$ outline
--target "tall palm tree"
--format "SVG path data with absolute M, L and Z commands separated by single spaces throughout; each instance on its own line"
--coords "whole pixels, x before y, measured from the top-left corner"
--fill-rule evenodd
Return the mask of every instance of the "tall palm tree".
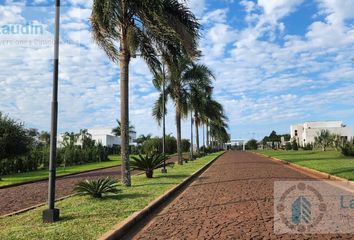
M 206 113 L 208 106 L 208 100 L 210 92 L 212 81 L 214 77 L 211 71 L 207 66 L 198 64 L 194 64 L 192 69 L 195 73 L 194 74 L 197 78 L 195 82 L 191 82 L 190 86 L 189 97 L 189 106 L 191 113 L 194 117 L 196 136 L 197 154 L 200 154 L 199 148 L 200 150 L 199 137 L 199 128 L 202 122 L 202 118 Z
M 198 85 L 203 86 L 210 84 L 210 78 L 211 72 L 206 71 L 207 67 L 203 65 L 193 63 L 189 58 L 185 56 L 178 59 L 172 60 L 168 56 L 164 56 L 167 64 L 168 72 L 168 76 L 166 80 L 165 98 L 165 102 L 167 102 L 168 97 L 172 100 L 175 106 L 176 116 L 177 143 L 178 161 L 179 164 L 183 164 L 181 141 L 181 119 L 188 115 L 188 101 L 190 94 L 190 88 L 197 88 Z M 163 109 L 163 93 L 161 93 L 154 106 L 153 111 L 153 115 L 159 123 L 162 119 Z M 161 75 L 164 73 L 157 73 L 153 81 L 157 89 L 161 90 Z
M 153 72 L 160 64 L 157 57 L 156 48 L 162 49 L 169 54 L 173 55 L 184 49 L 189 55 L 195 55 L 197 47 L 197 42 L 199 35 L 199 24 L 193 13 L 182 3 L 177 0 L 94 0 L 91 17 L 91 21 L 94 39 L 105 52 L 112 61 L 119 63 L 120 67 L 121 122 L 121 137 L 122 143 L 121 147 L 122 163 L 122 181 L 124 185 L 131 186 L 130 170 L 129 163 L 129 129 L 128 125 L 129 121 L 129 65 L 131 58 L 135 56 L 138 51 L 149 67 Z

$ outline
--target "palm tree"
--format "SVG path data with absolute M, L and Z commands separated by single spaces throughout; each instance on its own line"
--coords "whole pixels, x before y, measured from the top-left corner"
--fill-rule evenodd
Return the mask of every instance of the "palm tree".
M 105 52 L 112 61 L 119 63 L 120 67 L 121 122 L 122 127 L 121 130 L 122 143 L 121 147 L 122 163 L 122 177 L 123 183 L 127 186 L 131 185 L 129 162 L 129 129 L 128 125 L 129 121 L 129 65 L 131 58 L 135 56 L 138 51 L 153 72 L 159 67 L 160 63 L 157 58 L 156 48 L 162 49 L 169 54 L 174 55 L 183 49 L 191 55 L 196 54 L 197 42 L 199 35 L 199 24 L 193 13 L 182 3 L 176 0 L 94 0 L 91 18 L 94 39 Z
M 196 80 L 190 84 L 189 101 L 189 106 L 192 116 L 194 115 L 195 128 L 196 132 L 196 136 L 197 154 L 199 155 L 200 144 L 199 143 L 199 128 L 202 122 L 202 118 L 206 113 L 208 106 L 208 100 L 210 93 L 210 89 L 212 89 L 211 84 L 211 80 L 214 76 L 207 66 L 198 64 L 193 64 L 193 69 L 192 69 L 195 73 Z
M 166 104 L 168 97 L 174 102 L 176 114 L 177 145 L 178 161 L 179 164 L 183 164 L 182 150 L 181 145 L 181 119 L 188 115 L 188 100 L 190 95 L 189 92 L 191 88 L 197 88 L 198 85 L 203 86 L 210 84 L 210 80 L 211 72 L 206 71 L 207 67 L 206 66 L 193 63 L 189 58 L 185 56 L 178 59 L 172 59 L 167 56 L 164 56 L 164 60 L 167 64 L 168 72 L 168 78 L 166 79 L 165 100 Z M 161 93 L 153 108 L 153 115 L 158 122 L 161 121 L 163 113 L 163 93 Z M 154 84 L 158 90 L 161 90 L 162 78 L 162 72 L 157 72 L 153 80 Z
M 117 121 L 117 127 L 113 128 L 112 131 L 113 134 L 118 137 L 121 136 L 121 122 L 119 120 L 115 120 Z M 129 140 L 130 138 L 130 134 L 132 134 L 136 133 L 135 130 L 135 126 L 130 124 L 130 121 L 129 123 Z

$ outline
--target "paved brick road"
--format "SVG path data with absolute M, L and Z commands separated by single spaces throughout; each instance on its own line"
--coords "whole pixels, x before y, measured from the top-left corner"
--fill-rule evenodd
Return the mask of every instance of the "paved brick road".
M 273 161 L 250 153 L 242 152 L 228 152 L 217 161 L 176 199 L 169 204 L 148 223 L 140 232 L 135 235 L 134 239 L 204 239 L 329 239 L 354 239 L 354 236 L 315 235 L 309 236 L 299 235 L 295 236 L 285 235 L 277 236 L 273 234 L 273 182 L 279 180 L 312 180 L 314 179 Z
M 30 207 L 39 204 L 47 202 L 48 182 L 47 180 L 43 181 L 2 189 L 0 189 L 0 216 L 18 211 L 22 209 Z M 97 179 L 103 177 L 111 177 L 115 178 L 120 179 L 121 175 L 121 166 L 115 167 L 78 174 L 57 179 L 56 184 L 56 198 L 59 198 L 67 196 L 73 193 L 72 191 L 75 185 L 79 182 L 86 179 Z M 170 162 L 176 162 L 178 157 L 174 156 L 169 159 Z M 136 171 L 131 173 L 136 175 Z

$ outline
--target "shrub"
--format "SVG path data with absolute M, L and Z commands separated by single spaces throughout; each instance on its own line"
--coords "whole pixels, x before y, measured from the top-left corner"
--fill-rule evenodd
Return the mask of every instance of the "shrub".
M 292 144 L 292 148 L 294 151 L 298 151 L 298 145 L 296 141 L 297 140 L 293 140 Z
M 307 143 L 303 148 L 303 150 L 309 151 L 313 150 L 313 145 L 309 143 Z
M 77 194 L 82 195 L 89 195 L 93 197 L 94 198 L 102 198 L 103 193 L 104 194 L 111 193 L 115 193 L 115 194 L 119 192 L 118 188 L 118 182 L 115 180 L 108 177 L 104 179 L 92 180 L 85 180 L 78 183 L 74 188 L 74 190 Z
M 161 155 L 162 151 L 162 138 L 156 137 L 155 138 L 151 138 L 145 141 L 144 142 L 142 146 L 142 152 L 146 154 L 160 153 Z M 176 138 L 170 135 L 166 135 L 165 138 L 165 153 L 168 154 L 173 154 L 177 152 L 177 143 Z
M 252 139 L 247 142 L 245 148 L 246 146 L 246 150 L 257 150 L 258 148 L 258 143 L 256 139 Z
M 293 143 L 287 142 L 285 146 L 285 148 L 287 151 L 292 150 L 292 144 Z
M 191 145 L 190 141 L 186 139 L 182 139 L 181 146 L 182 144 L 182 152 L 189 152 L 190 150 Z
M 347 156 L 354 157 L 354 144 L 348 143 L 346 144 L 345 145 L 345 146 L 341 148 L 341 151 L 344 156 Z
M 140 170 L 145 172 L 147 178 L 153 178 L 153 173 L 154 169 L 162 168 L 164 165 L 164 161 L 166 161 L 167 157 L 163 155 L 156 153 L 151 155 L 147 154 L 145 156 L 143 155 L 139 155 L 139 157 L 135 157 L 133 156 L 131 161 L 130 163 L 132 170 Z M 174 163 L 166 163 L 166 165 L 170 165 Z

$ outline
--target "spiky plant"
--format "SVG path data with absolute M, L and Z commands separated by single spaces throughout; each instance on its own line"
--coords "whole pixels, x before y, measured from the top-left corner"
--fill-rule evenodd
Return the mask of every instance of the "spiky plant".
M 119 191 L 118 186 L 118 182 L 115 180 L 108 177 L 107 178 L 103 178 L 96 180 L 85 180 L 78 183 L 74 188 L 74 190 L 77 194 L 82 195 L 90 195 L 94 198 L 102 198 L 102 195 L 108 193 L 118 193 Z
M 153 178 L 153 173 L 154 169 L 162 168 L 164 165 L 164 161 L 168 160 L 166 159 L 168 158 L 164 155 L 160 154 L 154 154 L 150 155 L 149 154 L 145 155 L 139 155 L 139 157 L 132 157 L 131 166 L 133 170 L 140 170 L 145 172 L 147 178 Z M 174 163 L 166 163 L 166 165 L 170 165 Z

